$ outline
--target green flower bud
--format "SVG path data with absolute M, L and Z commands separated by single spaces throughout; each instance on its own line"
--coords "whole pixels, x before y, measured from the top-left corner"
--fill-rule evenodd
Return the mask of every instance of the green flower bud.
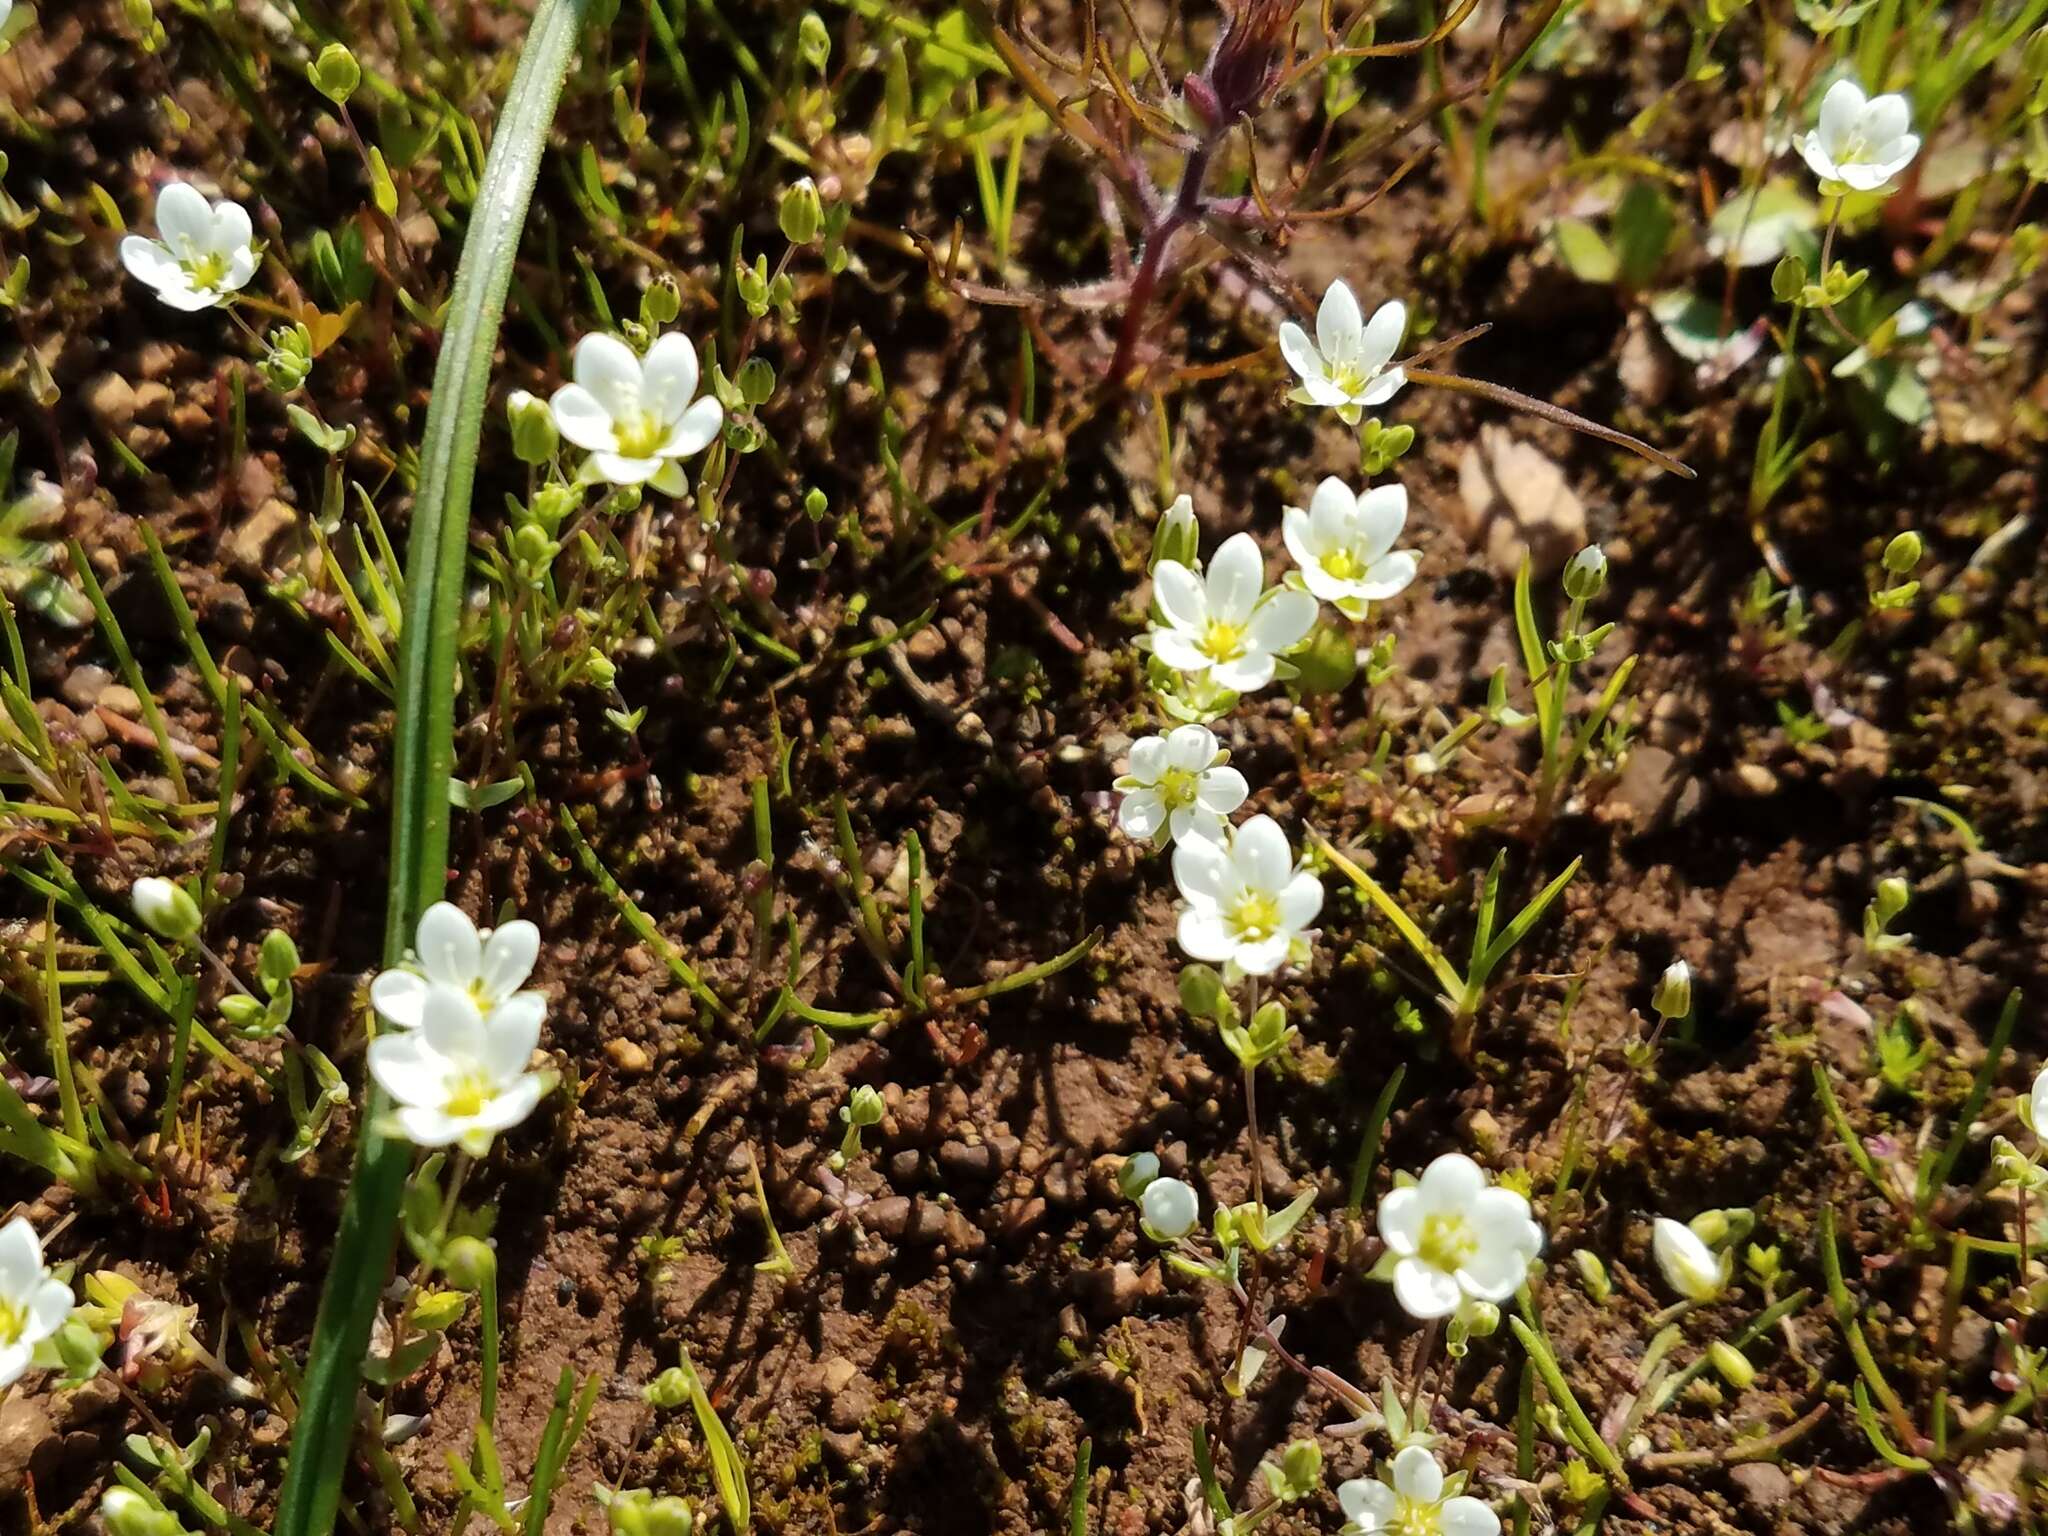
M 755 407 L 765 404 L 772 395 L 776 384 L 776 374 L 773 366 L 765 357 L 753 356 L 740 366 L 736 381 L 741 398 L 748 406 Z
M 1773 295 L 1779 302 L 1792 303 L 1801 297 L 1807 285 L 1807 272 L 1804 262 L 1797 256 L 1788 254 L 1780 259 L 1773 270 L 1771 281 Z
M 338 105 L 346 103 L 360 85 L 362 77 L 361 68 L 351 50 L 339 42 L 327 44 L 307 69 L 308 78 L 317 90 Z
M 800 19 L 797 38 L 799 55 L 807 66 L 815 72 L 822 74 L 830 60 L 831 40 L 825 22 L 816 12 L 807 10 Z
M 451 1284 L 463 1291 L 477 1292 L 494 1276 L 497 1268 L 495 1254 L 487 1242 L 474 1237 L 464 1236 L 451 1239 L 442 1250 L 440 1270 Z
M 1714 1368 L 1731 1387 L 1738 1391 L 1745 1389 L 1753 1383 L 1756 1373 L 1754 1366 L 1743 1352 L 1726 1340 L 1715 1340 L 1709 1346 L 1708 1353 Z
M 690 1400 L 688 1377 L 679 1367 L 671 1367 L 658 1374 L 643 1389 L 643 1398 L 654 1407 L 661 1409 L 674 1409 Z
M 1923 552 L 1922 540 L 1916 531 L 1908 530 L 1897 535 L 1887 544 L 1882 557 L 1884 568 L 1893 575 L 1902 576 L 1912 571 L 1920 562 Z
M 1599 1256 L 1589 1248 L 1574 1249 L 1573 1257 L 1580 1273 L 1581 1281 L 1589 1298 L 1597 1304 L 1604 1305 L 1612 1295 L 1612 1283 L 1605 1266 Z
M 1193 568 L 1197 565 L 1199 546 L 1199 529 L 1189 496 L 1182 494 L 1175 499 L 1162 515 L 1154 533 L 1149 568 L 1155 568 L 1163 562 L 1174 562 Z
M 885 1114 L 885 1104 L 881 1094 L 873 1086 L 861 1085 L 853 1089 L 848 1104 L 841 1108 L 841 1117 L 851 1124 L 862 1127 L 868 1127 L 878 1124 Z
M 202 924 L 201 913 L 194 898 L 180 886 L 168 880 L 156 877 L 145 877 L 134 882 L 129 895 L 136 917 L 158 937 L 174 942 L 184 942 L 196 936 Z
M 442 1332 L 459 1320 L 467 1309 L 468 1295 L 462 1290 L 421 1290 L 414 1294 L 410 1311 L 411 1321 L 417 1327 L 429 1333 Z
M 1140 1200 L 1146 1188 L 1160 1175 L 1160 1162 L 1156 1155 L 1148 1151 L 1127 1157 L 1118 1170 L 1117 1180 L 1119 1190 L 1127 1199 Z
M 559 448 L 559 432 L 548 404 L 525 390 L 514 390 L 507 399 L 507 415 L 516 457 L 523 463 L 536 466 L 551 462 Z
M 673 277 L 663 275 L 650 284 L 643 293 L 641 303 L 642 322 L 651 330 L 672 323 L 680 313 L 681 299 L 679 287 Z
M 1663 1020 L 1681 1019 L 1691 1011 L 1692 997 L 1689 965 L 1681 960 L 1672 963 L 1661 976 L 1653 995 L 1652 1008 Z
M 99 1514 L 110 1536 L 190 1536 L 189 1532 L 175 1515 L 125 1486 L 118 1486 L 108 1490 L 102 1497 Z
M 781 231 L 791 244 L 798 246 L 808 245 L 816 239 L 823 221 L 823 206 L 816 184 L 811 177 L 803 177 L 785 190 L 780 203 L 778 220 Z
M 313 345 L 310 331 L 301 322 L 275 327 L 268 336 L 270 349 L 260 365 L 267 382 L 282 395 L 300 387 L 310 375 L 313 365 Z
M 288 933 L 277 928 L 266 935 L 259 952 L 259 974 L 267 990 L 273 993 L 289 986 L 301 963 L 299 951 Z
M 608 1524 L 614 1536 L 693 1536 L 694 1521 L 688 1503 L 678 1496 L 666 1495 L 657 1498 L 647 1489 L 628 1489 L 613 1493 L 599 1486 L 598 1497 L 605 1507 Z
M 828 498 L 820 488 L 812 487 L 806 492 L 803 503 L 805 514 L 814 523 L 822 520 L 829 506 Z
M 1576 601 L 1590 601 L 1598 596 L 1606 584 L 1608 563 L 1603 550 L 1597 545 L 1588 545 L 1573 556 L 1563 572 L 1563 584 L 1567 595 Z

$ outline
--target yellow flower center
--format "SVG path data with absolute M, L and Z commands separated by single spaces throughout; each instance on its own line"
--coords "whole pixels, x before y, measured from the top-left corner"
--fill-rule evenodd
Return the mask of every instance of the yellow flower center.
M 1246 943 L 1260 943 L 1276 935 L 1281 930 L 1282 920 L 1278 902 L 1272 895 L 1264 892 L 1246 892 L 1238 898 L 1228 914 L 1230 924 L 1239 939 Z
M 1325 553 L 1321 559 L 1321 564 L 1326 574 L 1334 580 L 1347 581 L 1356 579 L 1361 572 L 1362 563 L 1350 548 L 1341 548 Z
M 1198 786 L 1197 776 L 1182 769 L 1169 769 L 1161 778 L 1157 787 L 1163 801 L 1170 809 L 1183 808 L 1195 803 Z
M 451 1083 L 443 1112 L 452 1118 L 471 1118 L 480 1114 L 492 1095 L 489 1080 L 480 1072 L 473 1071 Z
M 1397 1508 L 1387 1527 L 1389 1536 L 1438 1536 L 1441 1531 L 1441 1504 L 1426 1504 L 1403 1495 L 1397 1495 Z
M 6 1298 L 0 1296 L 0 1345 L 13 1345 L 21 1340 L 28 1322 L 27 1309 Z
M 218 288 L 228 275 L 229 263 L 227 257 L 219 253 L 207 253 L 188 257 L 180 263 L 195 289 Z
M 1330 379 L 1340 391 L 1347 395 L 1355 396 L 1363 393 L 1378 374 L 1379 369 L 1362 369 L 1354 364 L 1346 363 L 1330 368 Z
M 1200 648 L 1213 662 L 1222 663 L 1238 659 L 1246 652 L 1247 626 L 1211 619 L 1206 623 L 1199 641 Z
M 1432 1267 L 1446 1273 L 1455 1273 L 1479 1247 L 1476 1234 L 1463 1214 L 1457 1212 L 1435 1211 L 1424 1217 L 1417 1256 Z
M 664 423 L 652 413 L 643 410 L 632 420 L 615 423 L 615 430 L 620 452 L 623 456 L 639 458 L 654 457 L 667 432 Z

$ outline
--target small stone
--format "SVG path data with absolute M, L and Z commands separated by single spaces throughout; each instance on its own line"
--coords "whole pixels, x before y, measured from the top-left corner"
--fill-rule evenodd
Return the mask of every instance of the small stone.
M 1777 793 L 1779 786 L 1778 777 L 1772 770 L 1761 764 L 1745 762 L 1737 765 L 1722 778 L 1723 786 L 1733 794 L 1743 798 L 1767 798 Z
M 1794 1493 L 1791 1479 L 1782 1468 L 1771 1462 L 1739 1463 L 1729 1469 L 1729 1476 L 1747 1507 L 1760 1519 L 1774 1522 L 1783 1515 L 1785 1506 Z
M 843 1391 L 858 1373 L 858 1368 L 852 1361 L 840 1356 L 833 1356 L 820 1363 L 820 1385 L 827 1394 L 836 1395 Z
M 1471 546 L 1483 552 L 1502 579 L 1513 579 L 1525 555 L 1530 561 L 1533 579 L 1547 579 L 1561 570 L 1566 560 L 1587 542 L 1587 516 L 1584 504 L 1566 482 L 1562 468 L 1533 446 L 1514 439 L 1500 426 L 1483 425 L 1478 442 L 1468 447 L 1460 465 L 1460 498 L 1449 505 Z
M 135 419 L 137 407 L 135 390 L 128 380 L 118 374 L 108 373 L 97 377 L 87 385 L 84 396 L 87 408 L 102 425 L 111 429 L 125 428 Z
M 281 500 L 268 500 L 235 527 L 224 542 L 223 551 L 229 564 L 252 574 L 263 574 L 267 569 L 272 546 L 299 520 L 296 510 Z
M 0 1499 L 13 1499 L 22 1493 L 30 1476 L 44 1473 L 58 1445 L 55 1428 L 44 1409 L 36 1400 L 16 1395 L 0 1406 Z
M 653 1066 L 653 1059 L 643 1047 L 630 1039 L 615 1038 L 605 1043 L 604 1050 L 609 1061 L 617 1071 L 626 1076 L 638 1076 L 648 1071 Z

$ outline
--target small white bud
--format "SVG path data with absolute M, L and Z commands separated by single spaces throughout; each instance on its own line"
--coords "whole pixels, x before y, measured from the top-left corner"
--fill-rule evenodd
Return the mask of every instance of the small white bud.
M 132 907 L 138 919 L 158 937 L 175 942 L 189 941 L 198 933 L 202 922 L 200 910 L 191 895 L 174 882 L 158 877 L 145 877 L 134 882 L 130 894 Z
M 1178 1240 L 1193 1230 L 1199 1218 L 1199 1202 L 1195 1189 L 1179 1178 L 1162 1177 L 1152 1181 L 1145 1189 L 1140 1201 L 1143 1220 L 1154 1234 L 1166 1241 Z

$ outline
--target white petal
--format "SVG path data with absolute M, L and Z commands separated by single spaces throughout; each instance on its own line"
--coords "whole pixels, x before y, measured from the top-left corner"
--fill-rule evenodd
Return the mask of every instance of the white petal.
M 1394 1459 L 1392 1467 L 1393 1486 L 1397 1493 L 1415 1502 L 1427 1505 L 1439 1502 L 1442 1496 L 1444 1481 L 1442 1470 L 1431 1452 L 1421 1446 L 1411 1445 L 1403 1448 Z
M 1498 1536 L 1502 1528 L 1500 1518 L 1488 1505 L 1478 1498 L 1462 1494 L 1445 1501 L 1438 1515 L 1440 1536 Z
M 495 1002 L 509 997 L 526 982 L 537 959 L 540 942 L 539 930 L 532 922 L 521 919 L 506 923 L 494 931 L 484 945 L 479 976 L 484 997 Z
M 1462 1293 L 1453 1277 L 1414 1258 L 1403 1258 L 1396 1265 L 1392 1279 L 1397 1301 L 1410 1316 L 1424 1320 L 1449 1316 L 1457 1309 Z
M 427 980 L 458 988 L 467 988 L 479 977 L 482 961 L 482 942 L 474 924 L 460 908 L 448 901 L 433 903 L 420 918 L 416 932 L 415 947 Z
M 159 301 L 172 309 L 190 313 L 216 307 L 222 300 L 221 291 L 215 288 L 194 288 L 180 268 L 174 276 L 156 290 Z
M 1348 1521 L 1370 1536 L 1375 1536 L 1391 1523 L 1398 1511 L 1398 1497 L 1392 1488 L 1376 1479 L 1349 1479 L 1336 1490 L 1340 1505 Z
M 1451 1210 L 1464 1212 L 1487 1185 L 1486 1175 L 1472 1159 L 1460 1153 L 1449 1153 L 1438 1157 L 1427 1166 L 1418 1183 L 1425 1209 L 1432 1211 Z
M 1227 824 L 1223 815 L 1199 805 L 1179 807 L 1171 813 L 1168 824 L 1171 838 L 1177 842 L 1184 840 L 1198 840 L 1221 845 L 1227 843 Z
M 130 274 L 151 287 L 160 289 L 167 284 L 183 281 L 183 274 L 171 252 L 159 242 L 136 235 L 128 235 L 120 242 L 119 253 L 123 265 Z
M 485 1048 L 485 1029 L 482 1015 L 466 991 L 438 984 L 430 989 L 422 1011 L 420 1031 L 390 1038 L 400 1041 L 417 1040 L 426 1048 L 453 1063 L 468 1065 L 477 1062 Z
M 1397 1256 L 1408 1257 L 1418 1252 L 1425 1211 L 1418 1191 L 1413 1186 L 1403 1186 L 1390 1191 L 1380 1202 L 1377 1214 L 1377 1227 L 1382 1238 Z
M 1366 553 L 1368 563 L 1376 561 L 1392 549 L 1404 526 L 1408 511 L 1408 494 L 1401 484 L 1391 483 L 1375 487 L 1357 499 L 1357 536 Z
M 684 411 L 660 446 L 659 451 L 664 457 L 679 458 L 692 456 L 710 445 L 717 438 L 723 422 L 723 407 L 715 397 L 707 395 L 698 399 Z
M 24 1375 L 32 1364 L 32 1347 L 25 1343 L 0 1345 L 0 1392 L 10 1387 Z
M 1845 78 L 1837 81 L 1824 96 L 1818 116 L 1817 132 L 1821 142 L 1831 154 L 1838 154 L 1848 139 L 1853 135 L 1866 104 L 1864 92 L 1856 82 Z
M 1327 289 L 1318 311 L 1317 322 L 1317 346 L 1323 357 L 1333 364 L 1345 364 L 1358 357 L 1363 337 L 1363 321 L 1358 303 L 1347 283 L 1338 279 Z
M 210 250 L 213 227 L 213 213 L 204 196 L 195 188 L 183 182 L 172 182 L 164 186 L 158 196 L 155 213 L 158 229 L 165 243 L 176 256 L 183 257 L 189 253 L 203 254 Z
M 1240 771 L 1226 764 L 1204 771 L 1197 782 L 1196 802 L 1203 808 L 1220 816 L 1227 816 L 1246 801 L 1249 791 L 1248 782 Z
M 1264 584 L 1263 560 L 1256 542 L 1249 533 L 1241 532 L 1223 543 L 1209 566 L 1205 589 L 1208 615 L 1219 623 L 1242 624 L 1249 619 Z
M 1270 652 L 1254 649 L 1237 659 L 1209 667 L 1210 678 L 1218 686 L 1239 694 L 1255 692 L 1271 682 L 1275 671 L 1274 659 Z
M 1182 912 L 1178 920 L 1176 936 L 1180 947 L 1193 959 L 1215 963 L 1231 960 L 1236 952 L 1235 941 L 1217 913 L 1211 909 L 1191 906 Z M 1176 844 L 1176 850 L 1212 846 L 1200 839 Z
M 663 469 L 665 461 L 652 457 L 628 457 L 615 452 L 603 451 L 593 454 L 590 462 L 593 469 L 601 478 L 616 485 L 629 486 L 644 484 Z
M 448 1074 L 448 1063 L 425 1045 L 417 1031 L 381 1035 L 369 1043 L 366 1055 L 368 1068 L 372 1077 L 385 1093 L 401 1105 L 437 1101 Z
M 1301 326 L 1289 319 L 1279 326 L 1279 344 L 1283 357 L 1293 371 L 1305 381 L 1323 378 L 1326 373 L 1324 360 Z
M 1796 146 L 1809 168 L 1818 179 L 1825 181 L 1837 179 L 1837 168 L 1833 159 L 1821 142 L 1819 133 L 1809 133 L 1796 141 Z
M 486 1020 L 480 1045 L 479 1062 L 497 1079 L 504 1082 L 522 1072 L 537 1046 L 545 1014 L 545 996 L 537 990 L 516 994 L 493 1009 Z
M 1207 728 L 1198 724 L 1188 724 L 1177 727 L 1166 738 L 1166 762 L 1169 767 L 1190 773 L 1199 773 L 1207 769 L 1217 756 L 1219 749 L 1215 735 Z
M 377 1014 L 390 1024 L 403 1029 L 413 1029 L 419 1026 L 429 985 L 423 977 L 409 970 L 391 969 L 379 973 L 371 984 L 370 999 Z
M 1240 944 L 1231 958 L 1238 968 L 1249 975 L 1265 976 L 1273 974 L 1287 961 L 1292 945 L 1290 935 L 1281 933 L 1253 944 Z
M 583 337 L 576 347 L 572 364 L 574 381 L 590 392 L 614 421 L 635 417 L 642 409 L 642 370 L 640 361 L 627 344 L 617 337 L 604 333 L 593 333 Z
M 1293 855 L 1286 835 L 1271 817 L 1258 814 L 1238 828 L 1232 843 L 1232 861 L 1241 880 L 1252 889 L 1278 893 L 1292 877 Z
M 1860 192 L 1874 192 L 1884 187 L 1892 179 L 1893 171 L 1886 164 L 1843 164 L 1837 167 L 1835 178 L 1851 189 Z
M 1257 649 L 1273 652 L 1284 652 L 1300 642 L 1314 624 L 1318 609 L 1317 601 L 1307 593 L 1286 590 L 1275 592 L 1259 606 L 1249 625 L 1249 638 Z
M 579 384 L 565 384 L 555 391 L 550 401 L 550 412 L 561 435 L 574 445 L 589 451 L 616 450 L 617 438 L 615 423 L 598 397 Z
M 1369 601 L 1383 601 L 1397 595 L 1413 582 L 1419 566 L 1419 554 L 1414 551 L 1397 551 L 1389 554 L 1372 565 L 1363 576 L 1353 584 L 1353 595 Z
M 0 1229 L 0 1299 L 10 1300 L 26 1295 L 39 1279 L 44 1269 L 39 1238 L 27 1218 L 17 1216 Z
M 1403 368 L 1386 368 L 1378 374 L 1356 398 L 1358 404 L 1365 407 L 1376 407 L 1393 398 L 1405 385 L 1408 379 Z
M 1720 1264 L 1713 1252 L 1687 1225 L 1668 1218 L 1658 1217 L 1653 1224 L 1653 1254 L 1668 1284 L 1683 1298 L 1696 1301 L 1709 1300 L 1720 1288 Z
M 1321 556 L 1312 532 L 1310 513 L 1304 509 L 1292 506 L 1284 508 L 1282 530 L 1284 544 L 1290 556 L 1304 572 L 1317 568 Z
M 1311 537 L 1317 550 L 1325 552 L 1348 545 L 1352 540 L 1358 498 L 1340 478 L 1332 476 L 1323 479 L 1315 489 L 1309 507 Z
M 1161 611 L 1176 628 L 1198 631 L 1206 624 L 1209 614 L 1207 597 L 1201 580 L 1191 568 L 1178 562 L 1165 561 L 1153 570 L 1153 596 Z
M 28 1322 L 35 1339 L 25 1341 L 34 1342 L 54 1334 L 68 1319 L 74 1304 L 74 1297 L 68 1286 L 52 1277 L 43 1279 L 31 1291 L 27 1299 Z
M 1156 735 L 1140 739 L 1134 743 L 1130 752 L 1127 771 L 1130 777 L 1143 784 L 1156 784 L 1163 776 L 1171 760 L 1166 737 Z
M 1209 670 L 1212 660 L 1201 647 L 1192 634 L 1178 629 L 1160 629 L 1152 631 L 1153 653 L 1166 665 L 1178 671 L 1200 673 Z
M 1910 107 L 1902 95 L 1891 93 L 1872 98 L 1860 115 L 1860 127 L 1866 142 L 1874 149 L 1885 150 L 1907 133 L 1911 125 Z
M 642 407 L 663 421 L 677 421 L 689 407 L 697 391 L 699 371 L 696 349 L 687 336 L 672 332 L 662 336 L 650 347 L 641 364 L 640 396 Z
M 248 251 L 253 242 L 253 227 L 249 214 L 239 203 L 224 200 L 213 209 L 208 234 L 208 250 L 223 256 L 231 256 Z
M 2048 1135 L 2048 1068 L 2044 1068 L 2037 1076 L 2032 1086 L 2030 1095 L 2031 1125 L 2037 1136 Z
M 1399 301 L 1388 301 L 1378 308 L 1365 328 L 1361 343 L 1361 361 L 1369 368 L 1380 368 L 1393 358 L 1403 341 L 1407 324 L 1405 305 Z
M 476 1124 L 493 1131 L 505 1131 L 521 1123 L 530 1116 L 549 1084 L 539 1075 L 525 1073 L 486 1104 L 476 1119 Z
M 1177 887 L 1185 898 L 1199 905 L 1215 905 L 1224 902 L 1236 887 L 1236 877 L 1231 856 L 1213 845 L 1205 843 L 1192 843 L 1177 847 L 1173 856 L 1172 868 Z
M 1325 895 L 1318 877 L 1304 871 L 1293 875 L 1280 892 L 1279 903 L 1282 920 L 1290 932 L 1297 932 L 1309 926 L 1319 911 Z
M 404 1136 L 414 1144 L 425 1147 L 446 1146 L 456 1141 L 466 1128 L 467 1122 L 453 1119 L 437 1106 L 406 1104 L 397 1110 L 395 1117 Z
M 1167 819 L 1165 803 L 1160 793 L 1155 788 L 1141 788 L 1125 795 L 1119 803 L 1117 815 L 1120 828 L 1128 835 L 1136 839 L 1147 840 L 1154 838 Z

